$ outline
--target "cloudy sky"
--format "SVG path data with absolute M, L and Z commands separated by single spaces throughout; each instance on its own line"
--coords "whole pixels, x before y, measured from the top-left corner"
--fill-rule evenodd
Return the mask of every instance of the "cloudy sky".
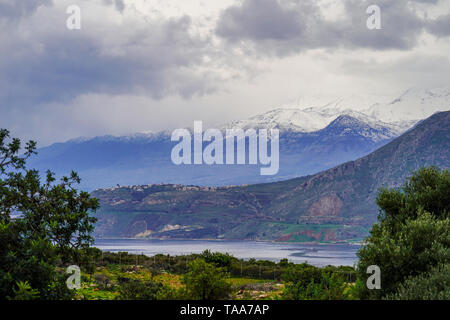
M 14 136 L 37 139 L 41 146 L 75 137 L 153 131 L 191 126 L 194 120 L 203 120 L 209 127 L 254 115 L 309 96 L 338 97 L 353 94 L 394 95 L 412 87 L 435 87 L 448 85 L 450 70 L 450 0 L 129 0 L 0 0 L 0 127 L 9 129 Z M 381 8 L 381 30 L 368 30 L 366 23 L 369 15 L 365 10 L 374 3 Z M 81 8 L 81 30 L 67 29 L 68 6 L 74 4 Z

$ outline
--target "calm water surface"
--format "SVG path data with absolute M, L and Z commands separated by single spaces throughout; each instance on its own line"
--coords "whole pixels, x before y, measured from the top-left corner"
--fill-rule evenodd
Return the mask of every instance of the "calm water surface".
M 357 261 L 356 252 L 360 246 L 355 244 L 307 244 L 279 243 L 248 241 L 190 240 L 164 240 L 142 239 L 96 239 L 94 246 L 104 251 L 119 252 L 141 253 L 150 256 L 157 254 L 181 255 L 195 253 L 200 253 L 206 249 L 216 252 L 228 253 L 238 258 L 247 259 L 251 258 L 278 261 L 286 257 L 290 262 L 298 263 L 307 262 L 315 266 L 336 265 L 348 265 L 352 266 Z

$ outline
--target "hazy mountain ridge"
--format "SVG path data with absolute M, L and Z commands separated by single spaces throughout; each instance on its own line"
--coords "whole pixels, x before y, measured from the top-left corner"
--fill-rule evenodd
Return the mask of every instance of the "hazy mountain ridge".
M 355 161 L 348 162 L 315 175 L 278 182 L 237 187 L 204 187 L 173 185 L 149 185 L 97 190 L 92 194 L 100 199 L 102 207 L 98 214 L 99 222 L 96 230 L 97 236 L 141 236 L 179 238 L 202 238 L 257 239 L 291 241 L 332 241 L 361 239 L 375 220 L 378 212 L 375 201 L 378 188 L 382 186 L 391 187 L 399 186 L 412 171 L 422 166 L 435 165 L 442 168 L 450 168 L 450 112 L 443 112 L 434 115 L 396 139 L 372 153 Z
M 447 110 L 450 103 L 450 88 L 421 90 L 409 90 L 396 98 L 353 96 L 346 98 L 339 98 L 323 103 L 314 100 L 304 101 L 295 107 L 280 108 L 243 120 L 237 121 L 221 126 L 222 131 L 228 128 L 280 129 L 280 170 L 276 176 L 263 176 L 259 174 L 260 166 L 239 165 L 231 166 L 214 165 L 176 166 L 170 160 L 171 149 L 177 143 L 170 141 L 171 132 L 166 131 L 153 133 L 149 132 L 116 137 L 111 135 L 91 138 L 78 138 L 39 149 L 38 156 L 31 158 L 29 164 L 43 172 L 50 168 L 59 175 L 66 174 L 72 170 L 78 171 L 82 178 L 82 188 L 90 190 L 101 187 L 119 185 L 131 185 L 153 183 L 171 183 L 205 185 L 234 185 L 277 181 L 315 173 L 363 156 L 377 149 L 438 110 Z
M 96 188 L 117 185 L 156 183 L 170 183 L 212 185 L 223 185 L 265 182 L 280 180 L 317 172 L 349 160 L 355 159 L 372 151 L 396 136 L 392 129 L 381 126 L 375 127 L 349 116 L 343 116 L 336 119 L 323 129 L 313 132 L 304 132 L 284 130 L 280 133 L 280 170 L 276 176 L 260 176 L 258 165 L 236 165 L 232 166 L 214 165 L 187 165 L 177 166 L 172 163 L 170 156 L 172 147 L 177 143 L 171 141 L 169 133 L 140 134 L 121 137 L 105 136 L 88 139 L 84 138 L 71 140 L 65 143 L 58 143 L 38 150 L 38 154 L 30 160 L 29 165 L 44 172 L 50 167 L 58 174 L 66 174 L 72 170 L 78 171 L 84 181 L 82 187 L 92 190 Z

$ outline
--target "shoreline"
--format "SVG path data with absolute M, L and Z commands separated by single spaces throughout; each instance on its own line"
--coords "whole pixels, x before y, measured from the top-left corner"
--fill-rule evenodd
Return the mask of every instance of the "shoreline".
M 364 241 L 351 241 L 329 242 L 298 242 L 286 241 L 264 240 L 260 240 L 238 239 L 217 239 L 213 238 L 209 239 L 202 239 L 180 238 L 175 239 L 171 238 L 139 238 L 117 237 L 103 237 L 101 238 L 94 238 L 94 243 L 98 240 L 139 240 L 146 241 L 144 240 L 169 241 L 196 241 L 200 242 L 200 241 L 223 242 L 259 242 L 263 243 L 284 244 L 292 244 L 315 245 L 355 245 L 360 246 L 364 245 Z

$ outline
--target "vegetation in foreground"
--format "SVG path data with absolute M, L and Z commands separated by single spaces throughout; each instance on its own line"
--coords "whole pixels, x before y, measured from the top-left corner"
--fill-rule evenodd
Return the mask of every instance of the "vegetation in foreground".
M 294 264 L 284 259 L 277 263 L 263 260 L 241 260 L 227 254 L 210 252 L 206 250 L 201 254 L 195 254 L 179 256 L 157 255 L 150 257 L 122 252 L 117 253 L 105 252 L 92 248 L 90 252 L 90 261 L 82 269 L 90 271 L 82 274 L 82 288 L 75 291 L 74 299 L 117 299 L 134 300 L 147 299 L 158 300 L 189 299 L 198 300 L 243 299 L 259 300 L 270 299 L 355 299 L 352 288 L 357 276 L 353 267 L 345 266 L 338 267 L 330 266 L 320 268 L 307 264 Z
M 37 299 L 358 299 L 450 299 L 450 275 L 449 271 L 450 253 L 450 175 L 448 170 L 441 171 L 433 167 L 420 169 L 411 176 L 400 189 L 384 189 L 379 192 L 377 203 L 380 208 L 379 222 L 374 225 L 366 243 L 358 253 L 359 260 L 356 271 L 350 267 L 331 267 L 319 268 L 306 264 L 296 265 L 285 260 L 275 263 L 270 261 L 240 260 L 226 254 L 205 252 L 199 255 L 173 257 L 160 255 L 149 257 L 119 253 L 104 253 L 91 247 L 95 219 L 91 216 L 98 209 L 98 201 L 85 192 L 80 192 L 74 187 L 80 180 L 75 172 L 56 183 L 54 175 L 49 171 L 43 180 L 37 171 L 25 169 L 25 161 L 35 150 L 35 143 L 31 141 L 26 144 L 24 153 L 20 156 L 21 144 L 19 139 L 9 140 L 9 131 L 0 130 L 0 299 L 32 300 Z M 67 289 L 65 267 L 74 263 L 82 269 L 82 287 L 78 289 Z M 368 277 L 366 270 L 372 264 L 381 268 L 382 287 L 378 290 L 368 290 L 364 283 Z
M 379 222 L 373 226 L 370 235 L 358 253 L 359 261 L 357 266 L 359 282 L 357 286 L 359 290 L 358 297 L 365 299 L 448 299 L 450 295 L 450 273 L 448 272 L 450 264 L 450 174 L 448 170 L 441 171 L 434 167 L 418 169 L 399 189 L 381 189 L 378 195 L 377 203 L 381 210 L 379 216 Z M 366 276 L 365 272 L 370 264 L 380 266 L 382 286 L 380 290 L 368 290 L 363 282 Z

